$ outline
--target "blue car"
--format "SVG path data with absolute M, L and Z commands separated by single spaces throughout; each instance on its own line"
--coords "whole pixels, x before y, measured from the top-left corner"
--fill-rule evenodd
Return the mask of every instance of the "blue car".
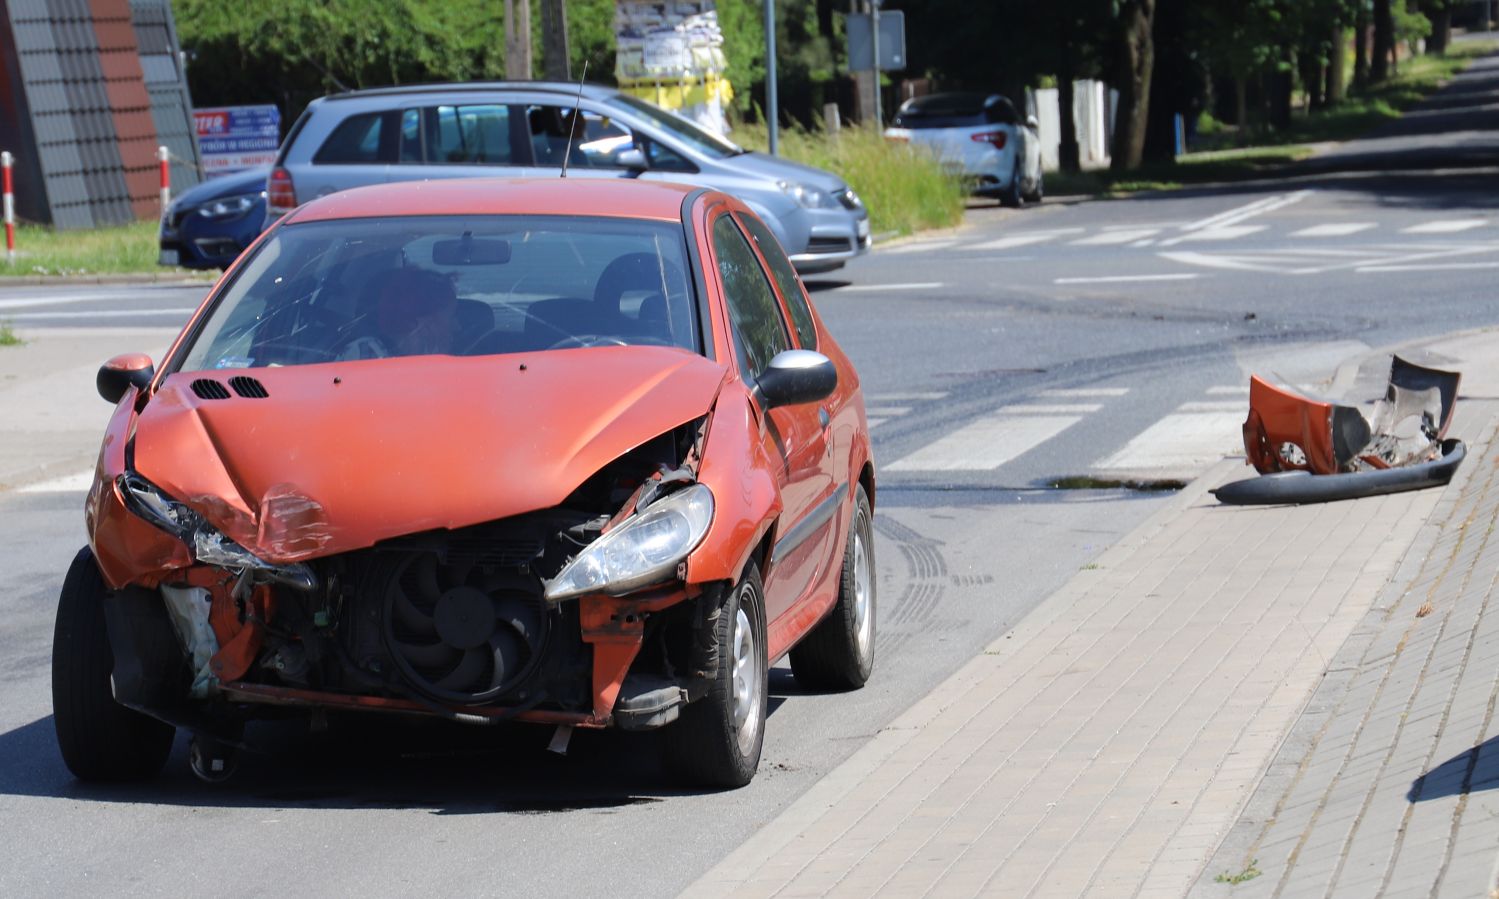
M 172 201 L 161 221 L 159 240 L 161 265 L 198 269 L 227 268 L 258 236 L 265 221 L 267 168 L 255 168 L 205 181 L 186 191 Z

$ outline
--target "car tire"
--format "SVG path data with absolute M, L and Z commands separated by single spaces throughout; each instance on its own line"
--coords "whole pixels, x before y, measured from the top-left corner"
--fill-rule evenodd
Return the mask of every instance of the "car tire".
M 871 508 L 863 486 L 856 486 L 853 516 L 845 549 L 837 601 L 825 619 L 790 651 L 791 669 L 799 685 L 810 689 L 839 691 L 857 689 L 866 683 L 872 672 L 875 652 L 876 619 L 876 592 Z
M 114 661 L 106 629 L 103 604 L 110 596 L 90 548 L 79 551 L 66 574 L 59 601 L 54 634 L 52 665 L 53 720 L 59 748 L 67 768 L 82 781 L 133 781 L 149 779 L 159 773 L 170 754 L 176 729 L 169 725 L 115 702 L 110 681 Z
M 1025 198 L 1021 181 L 1021 165 L 1017 157 L 1012 172 L 1010 182 L 1000 193 L 1000 199 L 1001 205 L 1011 208 L 1022 208 L 1025 202 Z
M 663 729 L 664 753 L 669 770 L 693 787 L 736 788 L 748 784 L 755 774 L 761 754 L 768 703 L 768 667 L 763 587 L 757 566 L 751 561 L 740 581 L 733 587 L 716 621 L 717 665 L 707 694 L 684 708 L 678 721 Z
M 1030 203 L 1041 203 L 1044 199 L 1044 171 L 1038 168 L 1033 189 L 1026 197 L 1026 201 Z

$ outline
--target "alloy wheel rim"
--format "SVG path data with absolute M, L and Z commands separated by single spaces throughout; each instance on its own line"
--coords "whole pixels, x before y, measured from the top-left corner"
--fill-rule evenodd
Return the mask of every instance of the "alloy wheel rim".
M 872 576 L 869 570 L 869 556 L 866 550 L 862 533 L 856 531 L 854 535 L 854 624 L 859 656 L 861 660 L 869 658 L 873 627 L 872 604 Z
M 747 753 L 753 745 L 759 727 L 760 683 L 755 636 L 749 616 L 741 604 L 736 613 L 732 644 L 734 648 L 733 665 L 733 722 L 736 733 L 736 740 L 741 752 Z

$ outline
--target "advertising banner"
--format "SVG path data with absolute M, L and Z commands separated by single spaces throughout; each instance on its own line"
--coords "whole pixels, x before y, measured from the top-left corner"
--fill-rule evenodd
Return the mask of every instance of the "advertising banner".
M 273 105 L 195 109 L 193 114 L 205 178 L 211 178 L 255 167 L 267 167 L 273 165 L 280 140 L 280 117 L 278 108 Z

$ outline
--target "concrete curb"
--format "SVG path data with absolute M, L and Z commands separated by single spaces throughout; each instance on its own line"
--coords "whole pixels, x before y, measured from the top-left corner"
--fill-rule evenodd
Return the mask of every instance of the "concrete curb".
M 131 273 L 107 274 L 0 276 L 0 291 L 10 288 L 34 286 L 105 285 L 166 284 L 179 285 L 207 285 L 213 282 L 208 276 L 201 278 L 179 272 L 159 273 Z

